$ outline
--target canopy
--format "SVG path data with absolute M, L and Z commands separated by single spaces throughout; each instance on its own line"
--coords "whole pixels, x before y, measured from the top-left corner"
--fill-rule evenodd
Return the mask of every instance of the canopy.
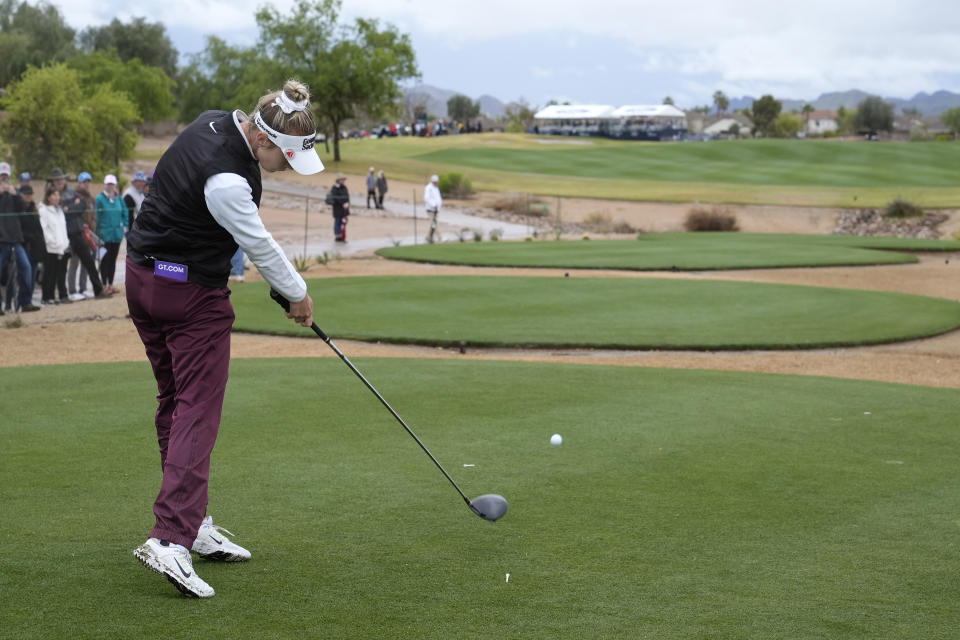
M 685 113 L 673 105 L 663 104 L 658 105 L 634 105 L 622 106 L 613 111 L 610 117 L 617 118 L 644 117 L 666 117 L 681 118 L 685 117 Z
M 550 105 L 539 111 L 535 114 L 534 118 L 540 120 L 584 119 L 590 119 L 609 118 L 614 111 L 614 107 L 607 105 Z

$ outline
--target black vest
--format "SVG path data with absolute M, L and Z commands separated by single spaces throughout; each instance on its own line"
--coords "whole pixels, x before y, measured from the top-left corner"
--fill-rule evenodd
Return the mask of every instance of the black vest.
M 139 264 L 152 265 L 154 259 L 188 265 L 188 280 L 209 287 L 225 287 L 230 273 L 230 261 L 238 246 L 228 231 L 218 224 L 207 208 L 204 195 L 205 182 L 212 176 L 221 173 L 235 173 L 246 179 L 251 188 L 254 202 L 259 208 L 262 188 L 260 168 L 234 122 L 232 112 L 207 111 L 184 130 L 162 156 L 155 170 L 153 183 L 127 237 L 129 256 Z

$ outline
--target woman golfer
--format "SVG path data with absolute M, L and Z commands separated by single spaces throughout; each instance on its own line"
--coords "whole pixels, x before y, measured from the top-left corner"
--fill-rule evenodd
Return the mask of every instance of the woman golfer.
M 126 292 L 129 312 L 144 345 L 157 382 L 159 404 L 155 417 L 163 479 L 154 506 L 156 523 L 147 541 L 133 552 L 145 566 L 163 575 L 188 597 L 212 597 L 215 591 L 193 570 L 190 549 L 206 559 L 243 562 L 251 557 L 247 550 L 230 541 L 206 513 L 211 452 L 217 436 L 228 373 L 231 328 L 234 316 L 227 286 L 232 256 L 240 246 L 269 284 L 291 302 L 287 316 L 303 326 L 312 325 L 313 305 L 304 281 L 263 224 L 258 211 L 261 198 L 261 169 L 272 172 L 290 169 L 307 176 L 324 170 L 314 147 L 316 127 L 306 86 L 292 79 L 281 90 L 261 97 L 251 117 L 240 111 L 206 111 L 178 136 L 157 164 L 153 185 L 127 237 Z

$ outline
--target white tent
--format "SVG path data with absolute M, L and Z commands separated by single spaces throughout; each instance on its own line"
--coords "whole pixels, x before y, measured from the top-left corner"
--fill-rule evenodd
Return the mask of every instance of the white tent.
M 614 111 L 614 107 L 607 105 L 550 105 L 534 114 L 535 120 L 571 120 L 594 119 L 609 118 Z
M 673 105 L 663 104 L 658 105 L 636 105 L 622 106 L 613 111 L 611 117 L 619 119 L 622 118 L 652 118 L 656 117 L 679 118 L 685 118 L 685 113 Z

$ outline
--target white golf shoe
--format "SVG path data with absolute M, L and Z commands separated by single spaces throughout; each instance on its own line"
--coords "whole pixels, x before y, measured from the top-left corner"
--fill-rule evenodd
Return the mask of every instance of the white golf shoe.
M 183 546 L 153 538 L 149 538 L 144 544 L 134 550 L 133 554 L 148 568 L 165 576 L 180 592 L 189 597 L 204 598 L 212 597 L 215 593 L 213 588 L 200 578 L 195 572 L 189 551 Z
M 203 521 L 198 531 L 197 537 L 192 546 L 192 550 L 205 559 L 232 562 L 248 561 L 251 557 L 251 553 L 246 549 L 234 543 L 223 534 L 235 535 L 223 527 L 213 524 L 212 517 L 208 515 Z

